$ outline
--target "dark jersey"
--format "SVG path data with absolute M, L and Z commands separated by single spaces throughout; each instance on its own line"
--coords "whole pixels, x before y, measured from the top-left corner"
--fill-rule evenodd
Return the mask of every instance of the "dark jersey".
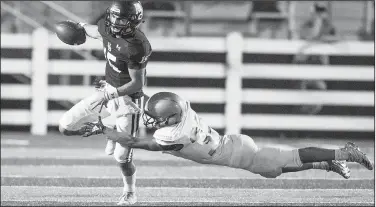
M 145 68 L 152 51 L 151 46 L 148 40 L 144 34 L 140 30 L 136 30 L 135 36 L 128 38 L 116 38 L 106 32 L 105 24 L 104 19 L 98 20 L 98 30 L 102 37 L 103 41 L 103 45 L 105 57 L 107 61 L 106 65 L 105 76 L 106 82 L 115 87 L 121 86 L 131 81 L 128 69 L 141 69 Z

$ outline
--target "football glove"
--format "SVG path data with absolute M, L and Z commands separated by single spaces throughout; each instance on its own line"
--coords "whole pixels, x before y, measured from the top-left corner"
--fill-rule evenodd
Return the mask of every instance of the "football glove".
M 104 134 L 104 130 L 107 128 L 103 125 L 100 115 L 98 118 L 98 122 L 96 123 L 86 122 L 83 127 L 81 127 L 80 131 L 83 132 L 83 137 L 88 137 L 94 135 Z
M 91 106 L 91 110 L 93 110 L 97 108 L 98 107 L 100 107 L 98 111 L 99 111 L 99 114 L 103 108 L 103 106 L 106 106 L 107 108 L 107 102 L 112 99 L 117 98 L 119 97 L 118 92 L 116 88 L 108 84 L 107 84 L 105 80 L 96 80 L 94 83 L 95 87 L 97 90 L 97 96 L 94 100 L 94 101 L 90 103 Z
M 101 80 L 100 83 L 103 88 L 104 94 L 104 98 L 105 96 L 106 101 L 108 101 L 112 99 L 118 98 L 119 96 L 117 89 L 117 88 L 114 87 L 108 84 L 103 80 Z

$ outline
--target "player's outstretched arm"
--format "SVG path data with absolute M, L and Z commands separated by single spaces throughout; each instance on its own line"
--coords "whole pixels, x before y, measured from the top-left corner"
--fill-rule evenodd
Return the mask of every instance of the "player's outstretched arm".
M 128 146 L 132 148 L 145 149 L 143 150 L 154 151 L 164 151 L 177 150 L 182 148 L 179 144 L 167 145 L 162 145 L 156 142 L 155 138 L 146 138 L 134 137 L 125 132 L 118 132 L 112 129 L 107 129 L 109 130 L 104 130 L 104 133 L 108 139 L 118 142 L 119 144 Z
M 118 132 L 113 130 L 109 131 L 105 130 L 105 134 L 108 139 L 115 141 L 122 145 L 128 146 L 132 148 L 137 148 L 152 151 L 162 151 L 164 150 L 162 146 L 155 142 L 155 139 L 144 138 L 134 137 L 126 133 L 122 132 Z
M 91 25 L 84 23 L 77 23 L 85 29 L 86 36 L 102 41 L 102 37 L 98 30 L 98 26 L 96 25 Z
M 132 148 L 137 148 L 152 151 L 160 151 L 177 150 L 182 148 L 179 144 L 171 145 L 161 145 L 157 143 L 155 139 L 134 137 L 125 132 L 119 132 L 113 129 L 105 127 L 100 118 L 98 123 L 91 123 L 89 122 L 84 124 L 84 126 L 79 130 L 85 132 L 84 137 L 88 137 L 94 135 L 104 134 L 109 139 L 119 143 L 119 144 L 128 146 Z

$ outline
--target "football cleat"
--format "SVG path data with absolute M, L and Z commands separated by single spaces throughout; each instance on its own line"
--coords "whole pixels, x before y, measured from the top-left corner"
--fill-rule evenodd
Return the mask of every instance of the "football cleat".
M 330 171 L 335 172 L 339 174 L 346 179 L 350 178 L 350 171 L 346 164 L 346 161 L 342 161 L 334 160 L 332 161 L 328 161 L 329 167 L 328 172 Z
M 105 153 L 108 155 L 112 155 L 114 152 L 116 146 L 116 142 L 112 140 L 107 139 L 107 145 L 106 143 Z
M 343 150 L 349 153 L 349 158 L 346 160 L 349 162 L 356 162 L 366 167 L 367 169 L 372 170 L 373 170 L 373 166 L 371 162 L 365 153 L 361 152 L 359 148 L 354 143 L 350 142 L 348 142 L 342 150 Z
M 124 193 L 121 197 L 120 200 L 117 204 L 118 205 L 131 205 L 136 203 L 137 201 L 137 197 L 135 193 L 133 192 L 128 192 Z

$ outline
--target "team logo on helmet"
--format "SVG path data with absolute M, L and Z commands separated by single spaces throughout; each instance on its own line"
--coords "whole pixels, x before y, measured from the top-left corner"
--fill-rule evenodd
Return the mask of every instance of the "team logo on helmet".
M 137 3 L 135 4 L 134 4 L 136 12 L 137 19 L 140 20 L 143 18 L 143 14 L 141 13 L 143 13 L 143 9 L 141 5 L 142 4 Z
M 120 13 L 120 9 L 116 7 L 111 7 L 110 11 L 118 13 Z

